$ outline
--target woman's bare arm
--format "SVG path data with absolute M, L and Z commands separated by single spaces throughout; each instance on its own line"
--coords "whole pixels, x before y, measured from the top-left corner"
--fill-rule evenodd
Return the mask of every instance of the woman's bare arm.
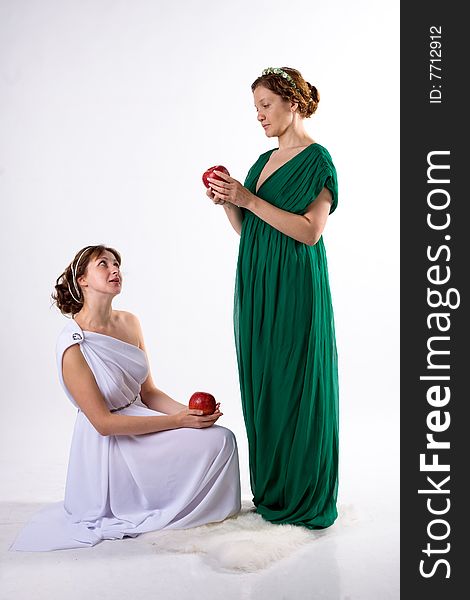
M 98 432 L 103 436 L 114 435 L 137 435 L 151 433 L 183 427 L 204 428 L 212 425 L 222 414 L 217 411 L 213 415 L 201 416 L 202 411 L 185 408 L 173 415 L 139 416 L 131 416 L 115 413 L 111 413 L 98 387 L 93 374 L 81 352 L 79 346 L 76 344 L 71 346 L 64 352 L 62 366 L 64 382 L 67 388 L 79 407 Z
M 208 188 L 205 194 L 216 204 L 222 204 L 229 221 L 236 232 L 241 235 L 243 216 L 241 209 L 234 204 L 216 198 L 210 187 Z
M 276 229 L 296 240 L 311 246 L 315 245 L 319 240 L 324 230 L 332 203 L 332 196 L 330 190 L 323 188 L 316 198 L 309 206 L 303 215 L 294 214 L 276 207 L 257 196 L 253 196 L 252 202 L 247 207 L 253 213 Z
M 150 362 L 148 358 L 141 326 L 138 318 L 130 313 L 128 313 L 130 319 L 129 324 L 135 331 L 137 336 L 139 348 L 144 351 L 147 357 L 147 362 L 149 365 L 148 377 L 142 385 L 140 394 L 143 402 L 151 409 L 169 415 L 173 415 L 187 408 L 187 406 L 175 400 L 163 391 L 156 387 L 151 373 Z
M 242 212 L 240 208 L 229 202 L 225 202 L 223 205 L 226 214 L 234 230 L 240 235 L 241 235 L 242 224 L 243 218 Z
M 305 213 L 301 215 L 292 213 L 279 208 L 273 205 L 252 193 L 238 181 L 222 172 L 215 170 L 216 174 L 223 178 L 223 182 L 212 178 L 208 179 L 212 187 L 213 202 L 217 203 L 228 202 L 251 211 L 261 219 L 279 231 L 298 241 L 308 245 L 315 245 L 319 240 L 323 232 L 332 203 L 332 193 L 325 187 L 321 190 L 317 197 L 312 200 Z

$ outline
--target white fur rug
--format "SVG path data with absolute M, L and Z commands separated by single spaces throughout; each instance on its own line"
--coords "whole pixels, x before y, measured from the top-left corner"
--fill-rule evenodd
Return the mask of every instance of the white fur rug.
M 150 541 L 159 553 L 199 553 L 208 565 L 217 570 L 243 573 L 254 572 L 269 566 L 274 562 L 286 558 L 300 548 L 324 536 L 331 534 L 336 525 L 324 530 L 309 530 L 303 527 L 286 524 L 276 525 L 264 520 L 260 515 L 254 512 L 254 505 L 246 500 L 242 502 L 242 509 L 239 514 L 224 521 L 184 530 L 169 530 L 152 533 Z

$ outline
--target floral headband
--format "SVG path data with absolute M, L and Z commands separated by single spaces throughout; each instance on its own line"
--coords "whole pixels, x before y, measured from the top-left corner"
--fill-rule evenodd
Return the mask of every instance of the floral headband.
M 274 68 L 270 67 L 263 70 L 262 75 L 263 76 L 272 74 L 277 75 L 285 79 L 293 88 L 298 89 L 293 79 L 287 72 L 280 68 Z

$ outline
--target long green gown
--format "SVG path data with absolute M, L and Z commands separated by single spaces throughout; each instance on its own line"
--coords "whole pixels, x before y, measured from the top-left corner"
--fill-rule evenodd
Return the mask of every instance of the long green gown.
M 331 526 L 337 516 L 336 504 L 338 483 L 338 389 L 337 356 L 333 315 L 323 237 L 313 247 L 299 242 L 275 229 L 248 210 L 242 208 L 243 218 L 235 285 L 234 328 L 242 404 L 249 446 L 250 481 L 257 512 L 272 523 L 290 523 L 314 529 Z M 244 185 L 254 194 L 277 207 L 294 214 L 302 214 L 325 186 L 330 190 L 333 198 L 330 214 L 337 208 L 337 182 L 336 171 L 328 151 L 316 142 L 307 147 L 270 175 L 256 192 L 257 179 L 274 149 L 262 154 L 248 172 Z

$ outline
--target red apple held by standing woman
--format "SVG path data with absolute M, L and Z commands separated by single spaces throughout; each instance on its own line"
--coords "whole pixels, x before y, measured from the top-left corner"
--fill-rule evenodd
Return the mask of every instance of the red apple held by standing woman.
M 212 167 L 211 167 L 204 172 L 202 176 L 202 179 L 204 184 L 206 188 L 210 188 L 210 184 L 208 181 L 208 177 L 211 177 L 218 180 L 222 180 L 222 178 L 214 173 L 216 170 L 224 173 L 228 175 L 230 175 L 230 174 L 227 168 L 221 165 L 217 165 Z
M 189 401 L 189 408 L 191 409 L 202 410 L 204 415 L 209 415 L 214 413 L 216 409 L 216 404 L 215 397 L 209 393 L 203 392 L 194 392 Z

